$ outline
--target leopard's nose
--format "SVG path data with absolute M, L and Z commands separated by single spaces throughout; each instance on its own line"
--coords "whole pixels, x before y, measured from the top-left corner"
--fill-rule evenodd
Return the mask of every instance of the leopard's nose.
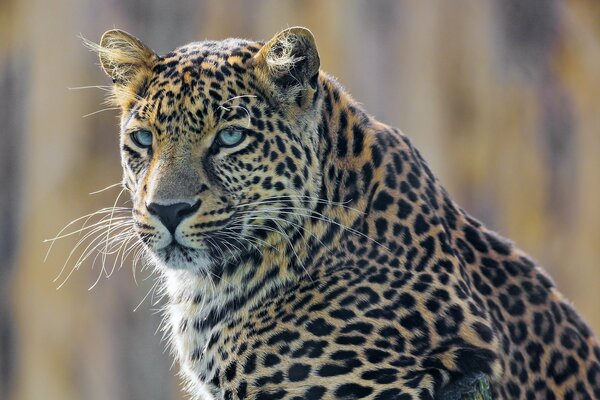
M 146 205 L 148 212 L 152 215 L 156 216 L 169 231 L 173 235 L 177 227 L 183 219 L 197 211 L 200 205 L 200 199 L 194 205 L 186 202 L 182 202 L 164 205 L 157 203 L 150 203 Z

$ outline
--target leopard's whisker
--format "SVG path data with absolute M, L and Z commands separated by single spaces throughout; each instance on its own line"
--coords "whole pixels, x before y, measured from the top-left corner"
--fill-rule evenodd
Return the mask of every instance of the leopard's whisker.
M 286 233 L 283 235 L 289 245 L 289 246 L 301 267 L 312 282 L 313 281 L 312 277 L 306 268 L 306 267 L 297 253 L 292 242 L 291 241 L 289 235 Z M 278 228 L 284 233 L 284 229 L 280 226 L 278 221 L 271 219 Z
M 120 241 L 124 236 L 129 234 L 132 224 L 130 221 L 123 221 L 117 224 L 113 224 L 112 228 L 114 228 L 119 233 L 109 238 L 104 237 L 104 233 L 100 232 L 93 241 L 100 239 L 102 240 L 97 244 L 99 245 L 92 250 L 96 251 L 100 254 L 114 254 L 114 248 L 118 247 Z M 108 244 L 108 247 L 103 250 L 99 248 L 104 245 Z M 85 239 L 82 238 L 81 243 L 84 243 L 87 238 Z M 92 236 L 90 232 L 88 238 Z
M 45 262 L 52 249 L 54 242 L 59 239 L 67 236 L 61 236 L 63 232 L 67 229 L 72 225 L 82 220 L 84 220 L 83 226 L 84 228 L 91 217 L 98 215 L 111 213 L 110 212 L 115 208 L 107 207 L 85 215 L 75 219 L 70 222 L 63 227 L 57 234 L 54 238 L 47 239 L 43 240 L 44 243 L 49 242 L 51 243 L 47 251 L 45 256 L 44 261 Z M 123 211 L 117 207 L 116 213 Z
M 240 240 L 245 240 L 249 245 L 261 254 L 261 256 L 265 256 L 264 255 L 260 249 L 243 235 L 238 236 L 234 234 L 236 233 L 226 227 L 224 230 L 219 233 L 221 234 L 228 238 L 235 240 L 243 246 L 243 244 Z
M 267 219 L 280 221 L 284 223 L 289 223 L 297 229 L 301 229 L 313 237 L 327 250 L 331 253 L 331 249 L 323 243 L 319 237 L 308 229 L 301 225 L 292 221 L 281 218 L 270 216 L 266 217 L 257 215 L 253 217 L 252 212 L 244 215 L 250 215 L 250 219 Z M 308 242 L 303 234 L 299 232 L 303 238 L 304 242 L 308 244 Z
M 129 242 L 135 235 L 131 229 L 120 234 L 115 236 L 112 241 L 116 244 L 112 246 L 109 254 L 115 254 L 115 258 L 113 263 L 113 267 L 109 273 L 103 264 L 97 278 L 95 282 L 87 290 L 92 290 L 96 286 L 100 280 L 104 271 L 104 277 L 109 278 L 115 270 L 117 262 L 119 261 L 119 256 L 124 246 L 126 246 Z M 98 251 L 91 264 L 93 269 L 98 257 L 102 254 L 102 251 Z M 117 247 L 118 246 L 116 252 L 111 249 Z
M 252 240 L 262 243 L 263 246 L 273 249 L 275 249 L 275 247 L 271 244 L 259 238 L 255 237 L 249 237 L 244 235 L 240 235 L 240 238 L 246 240 L 253 245 Z M 240 228 L 244 228 L 244 226 L 238 223 L 233 222 L 230 226 L 226 227 L 225 230 L 229 230 L 233 231 L 235 229 Z M 259 225 L 257 225 L 249 223 L 249 224 L 245 225 L 252 228 L 255 227 L 262 227 Z M 255 247 L 260 253 L 260 248 L 255 245 Z M 241 218 L 238 222 L 242 222 Z
M 274 223 L 279 229 L 272 228 L 264 226 L 254 226 L 258 229 L 262 229 L 276 233 L 280 234 L 283 237 L 290 249 L 293 253 L 297 260 L 305 271 L 309 276 L 310 277 L 306 268 L 302 262 L 300 258 L 296 252 L 292 243 L 289 237 L 281 227 L 278 223 L 277 221 L 273 221 Z
M 111 189 L 122 185 L 122 182 L 118 182 L 113 184 L 112 184 L 102 189 L 94 191 L 89 193 L 89 195 L 93 195 L 98 194 Z
M 92 268 L 93 270 L 97 258 L 100 257 L 102 261 L 101 266 L 101 272 L 104 272 L 107 277 L 109 276 L 108 271 L 105 270 L 105 264 L 106 256 L 116 254 L 118 255 L 118 250 L 122 244 L 121 241 L 131 234 L 128 228 L 127 230 L 116 235 L 108 239 L 104 238 L 95 246 L 88 250 L 89 245 L 80 256 L 74 267 L 75 270 L 79 268 L 88 257 L 95 252 L 97 253 L 92 264 Z M 108 241 L 108 245 L 103 244 Z M 100 248 L 104 246 L 104 250 Z
M 110 91 L 112 90 L 112 86 L 104 85 L 90 85 L 86 86 L 70 87 L 69 87 L 66 89 L 70 90 L 74 90 L 93 89 L 99 89 L 105 91 Z
M 130 230 L 121 242 L 121 244 L 116 252 L 115 260 L 114 261 L 110 273 L 106 269 L 105 271 L 107 279 L 113 274 L 120 259 L 120 264 L 119 269 L 121 268 L 124 261 L 123 257 L 124 253 L 124 249 L 126 249 L 129 244 L 136 236 L 134 232 Z
M 234 208 L 240 208 L 255 205 L 259 206 L 260 205 L 275 203 L 280 202 L 286 200 L 299 199 L 303 199 L 315 201 L 316 204 L 325 204 L 346 209 L 349 210 L 354 211 L 360 214 L 365 214 L 364 212 L 352 207 L 344 205 L 350 202 L 349 201 L 343 202 L 335 202 L 323 199 L 317 197 L 297 195 L 283 195 L 281 196 L 274 196 L 258 201 L 237 204 Z
M 111 217 L 107 215 L 100 220 L 90 225 L 86 225 L 86 226 L 71 232 L 57 236 L 51 239 L 44 240 L 44 242 L 53 242 L 60 239 L 66 238 L 70 236 L 76 235 L 99 226 L 106 225 L 110 224 L 110 221 L 106 221 Z M 116 221 L 128 220 L 132 218 L 128 216 L 121 217 L 117 217 L 113 218 L 113 222 Z
M 136 272 L 138 262 L 142 262 L 142 267 L 140 270 L 140 272 L 144 271 L 145 267 L 143 263 L 142 257 L 144 256 L 145 252 L 144 244 L 142 240 L 139 240 L 137 244 L 132 249 L 133 254 L 132 259 L 133 257 L 132 266 L 132 272 L 135 284 L 138 285 L 137 277 Z M 142 279 L 144 280 L 148 278 Z M 151 276 L 152 274 L 148 275 Z
M 138 250 L 143 251 L 143 242 L 139 236 L 140 235 L 135 235 L 136 239 L 132 245 L 124 252 L 123 258 L 127 258 L 130 255 L 132 255 L 131 260 L 132 258 L 132 274 L 134 282 L 138 287 L 137 277 L 135 272 L 136 268 L 136 261 Z
M 207 237 L 208 240 L 212 245 L 219 253 L 221 256 L 223 260 L 225 256 L 221 248 L 218 244 L 218 243 Z M 210 277 L 211 271 L 209 270 L 206 275 L 208 278 L 210 283 L 213 290 L 216 290 L 216 285 L 212 277 L 211 275 Z
M 231 250 L 232 247 L 233 249 L 230 253 L 233 257 L 234 262 L 237 258 L 238 261 L 240 261 L 239 255 L 241 252 L 239 248 L 231 243 L 229 243 L 226 241 L 225 240 L 224 244 L 227 248 Z M 219 233 L 215 233 L 215 236 L 219 235 Z
M 159 282 L 160 281 L 156 281 L 151 287 L 147 293 L 133 310 L 133 312 L 136 312 L 139 308 L 141 306 L 151 293 L 153 293 L 157 286 Z
M 100 239 L 104 236 L 104 230 L 108 228 L 106 225 L 102 225 L 85 234 L 74 246 L 70 252 L 59 273 L 53 282 L 56 282 L 62 275 L 64 271 L 70 260 L 80 246 L 88 240 L 92 236 L 96 235 L 94 239 L 91 240 L 88 246 L 84 252 L 89 248 L 89 246 Z M 116 227 L 124 227 L 132 224 L 133 223 L 129 220 L 119 221 L 113 225 Z M 103 243 L 102 241 L 97 243 Z
M 221 104 L 222 107 L 224 103 L 225 104 L 231 101 L 242 98 L 257 98 L 257 96 L 255 95 L 238 95 L 230 98 L 222 103 Z
M 323 222 L 330 223 L 335 225 L 353 234 L 357 235 L 366 239 L 376 244 L 391 253 L 391 250 L 381 243 L 367 235 L 330 218 L 321 213 L 316 212 L 313 210 L 308 210 L 296 207 L 284 207 L 281 209 L 271 209 L 266 212 L 276 211 L 276 212 L 284 214 L 289 214 L 307 218 L 313 218 Z M 312 213 L 313 215 L 298 213 L 299 212 L 287 211 L 288 210 L 294 210 L 298 209 Z M 251 211 L 254 213 L 261 212 L 258 208 Z
M 108 107 L 103 109 L 102 109 L 86 114 L 82 116 L 82 118 L 86 118 L 106 111 L 116 110 L 120 110 L 120 108 L 118 107 Z
M 127 189 L 123 188 L 121 190 L 116 197 L 115 201 L 114 202 L 113 207 L 115 207 L 119 200 L 121 196 L 125 191 Z M 108 244 L 108 239 L 110 235 L 111 232 L 110 225 L 106 232 L 107 242 L 107 246 Z M 103 267 L 105 265 L 106 257 L 103 257 L 102 262 Z M 112 213 L 111 212 L 109 221 L 111 221 L 114 215 L 114 213 Z

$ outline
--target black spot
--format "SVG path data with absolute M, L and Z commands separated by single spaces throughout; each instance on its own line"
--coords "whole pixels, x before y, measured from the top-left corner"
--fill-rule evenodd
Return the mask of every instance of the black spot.
M 318 318 L 309 322 L 306 327 L 309 332 L 316 336 L 325 336 L 330 334 L 334 330 L 334 326 L 328 323 L 322 318 Z
M 347 139 L 344 131 L 340 129 L 338 132 L 337 137 L 336 149 L 338 158 L 343 158 L 347 155 L 348 147 L 348 141 Z M 341 114 L 340 119 L 345 118 L 344 114 Z
M 225 374 L 226 379 L 230 382 L 235 378 L 237 369 L 237 363 L 235 362 L 231 362 L 226 369 Z
M 354 156 L 359 156 L 363 150 L 364 144 L 364 134 L 362 130 L 359 126 L 355 125 L 354 124 L 352 128 L 353 136 L 353 152 Z
M 390 356 L 390 353 L 381 350 L 375 349 L 366 349 L 364 352 L 365 356 L 370 363 L 377 364 L 384 360 L 386 358 Z
M 371 151 L 372 155 L 371 155 L 374 168 L 378 168 L 381 165 L 383 158 L 381 150 L 375 145 L 371 145 Z
M 415 234 L 420 235 L 428 231 L 429 230 L 429 226 L 427 222 L 425 220 L 422 214 L 418 214 L 415 220 L 414 227 Z
M 318 400 L 322 399 L 324 393 L 325 394 L 326 392 L 326 388 L 322 386 L 312 386 L 305 392 L 304 399 Z
M 412 396 L 408 394 L 402 394 L 400 390 L 395 388 L 391 389 L 387 389 L 378 394 L 374 399 L 375 400 L 411 400 Z
M 540 372 L 540 367 L 541 359 L 544 353 L 544 349 L 540 344 L 535 342 L 530 342 L 526 347 L 526 351 L 528 355 L 529 363 L 529 367 L 532 372 Z
M 288 370 L 288 379 L 293 382 L 303 381 L 307 378 L 310 372 L 311 368 L 309 365 L 298 363 L 294 363 Z
M 362 174 L 363 178 L 362 178 L 364 185 L 364 190 L 366 191 L 370 184 L 373 177 L 373 170 L 370 164 L 366 163 L 362 168 Z
M 270 367 L 279 364 L 281 360 L 280 361 L 280 357 L 275 354 L 269 353 L 265 356 L 264 361 L 264 366 L 266 367 Z
M 360 345 L 362 344 L 367 340 L 362 336 L 340 335 L 342 336 L 337 337 L 335 341 L 337 344 L 344 345 Z
M 381 237 L 385 235 L 387 231 L 388 223 L 386 219 L 382 218 L 378 218 L 375 222 L 375 226 L 377 231 L 377 236 Z
M 418 329 L 420 329 L 425 326 L 425 321 L 421 315 L 418 312 L 414 312 L 400 319 L 400 324 L 404 327 L 409 330 Z
M 407 177 L 409 183 L 414 189 L 418 189 L 420 186 L 420 182 L 416 175 L 412 172 L 410 172 Z
M 465 225 L 464 229 L 465 237 L 470 244 L 476 249 L 480 252 L 484 253 L 488 251 L 488 247 L 482 239 L 478 232 L 473 227 L 469 225 Z
M 347 361 L 343 364 L 338 364 L 326 363 L 319 368 L 317 372 L 318 376 L 323 377 L 329 377 L 343 375 L 351 373 L 356 367 L 361 365 L 360 361 L 356 359 L 352 359 Z
M 338 350 L 331 354 L 330 359 L 338 361 L 343 360 L 352 359 L 356 358 L 358 354 L 353 350 Z
M 342 320 L 347 320 L 355 317 L 356 315 L 353 311 L 345 308 L 343 308 L 339 309 L 333 310 L 329 313 L 331 317 Z
M 502 255 L 509 255 L 512 247 L 511 243 L 504 239 L 493 233 L 485 233 L 485 237 L 491 246 L 493 250 Z
M 397 204 L 398 206 L 398 210 L 397 214 L 398 218 L 403 219 L 407 218 L 412 212 L 413 208 L 409 203 L 402 199 L 399 199 Z
M 284 344 L 288 344 L 296 340 L 301 336 L 298 332 L 288 330 L 284 330 L 284 331 L 278 333 L 270 337 L 268 341 L 268 344 L 272 346 L 280 342 L 283 342 Z
M 478 335 L 480 339 L 488 343 L 492 341 L 493 337 L 493 333 L 491 329 L 487 326 L 480 322 L 475 322 L 472 326 L 475 331 Z
M 278 400 L 282 399 L 286 396 L 287 392 L 287 391 L 283 389 L 279 389 L 275 391 L 264 392 L 264 391 L 259 392 L 256 396 L 256 400 Z M 261 384 L 259 384 L 259 386 L 264 386 Z
M 366 335 L 370 334 L 374 326 L 370 324 L 365 322 L 356 322 L 358 323 L 353 323 L 345 326 L 341 331 L 341 333 L 351 333 L 355 331 Z
M 250 374 L 254 372 L 256 368 L 256 359 L 257 357 L 255 353 L 251 353 L 253 354 L 250 354 L 245 363 L 244 368 L 244 373 L 246 374 Z
M 395 382 L 397 379 L 397 375 L 398 371 L 393 368 L 377 368 L 379 369 L 365 371 L 361 374 L 361 378 L 367 380 L 373 381 L 379 384 L 389 384 Z
M 323 340 L 322 341 L 308 340 L 302 343 L 302 345 L 291 354 L 292 358 L 298 358 L 306 356 L 310 358 L 316 358 L 320 357 L 323 353 L 325 348 L 328 346 L 328 342 Z
M 370 387 L 364 386 L 354 383 L 341 384 L 336 390 L 335 394 L 337 398 L 344 399 L 358 399 L 363 398 L 371 394 L 374 390 Z
M 388 194 L 388 193 L 384 191 L 380 191 L 373 203 L 373 209 L 377 211 L 385 211 L 393 202 L 393 197 Z

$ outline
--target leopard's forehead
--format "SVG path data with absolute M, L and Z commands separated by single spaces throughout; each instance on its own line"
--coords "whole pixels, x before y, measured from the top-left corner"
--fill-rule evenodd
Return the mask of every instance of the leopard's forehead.
M 229 39 L 221 41 L 211 41 L 195 42 L 182 46 L 167 54 L 158 58 L 152 68 L 151 75 L 139 86 L 137 96 L 138 102 L 131 109 L 130 119 L 144 120 L 154 126 L 159 134 L 166 130 L 177 134 L 184 125 L 187 132 L 201 133 L 208 128 L 212 128 L 223 119 L 232 119 L 246 117 L 245 111 L 248 107 L 239 107 L 240 103 L 247 104 L 258 97 L 264 98 L 254 81 L 251 59 L 261 48 L 262 43 L 239 39 Z
M 244 64 L 261 48 L 261 43 L 240 39 L 228 39 L 220 41 L 209 41 L 193 42 L 183 46 L 179 47 L 173 51 L 159 58 L 153 69 L 154 73 L 159 75 L 162 79 L 170 79 L 178 73 L 194 70 L 201 67 L 203 73 L 207 70 L 212 70 L 216 65 L 218 67 L 229 64 L 231 66 Z M 243 71 L 237 70 L 238 73 Z M 213 76 L 209 74 L 208 77 Z

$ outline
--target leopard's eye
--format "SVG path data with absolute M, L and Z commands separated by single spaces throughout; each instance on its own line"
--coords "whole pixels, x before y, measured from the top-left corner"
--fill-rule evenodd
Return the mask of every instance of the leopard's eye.
M 147 130 L 139 130 L 134 132 L 130 135 L 132 140 L 138 147 L 145 148 L 150 148 L 152 145 L 153 140 L 153 136 L 151 132 Z
M 233 127 L 234 128 L 226 128 L 220 131 L 217 136 L 217 140 L 219 145 L 223 147 L 233 147 L 237 145 L 243 141 L 246 135 L 242 129 Z

